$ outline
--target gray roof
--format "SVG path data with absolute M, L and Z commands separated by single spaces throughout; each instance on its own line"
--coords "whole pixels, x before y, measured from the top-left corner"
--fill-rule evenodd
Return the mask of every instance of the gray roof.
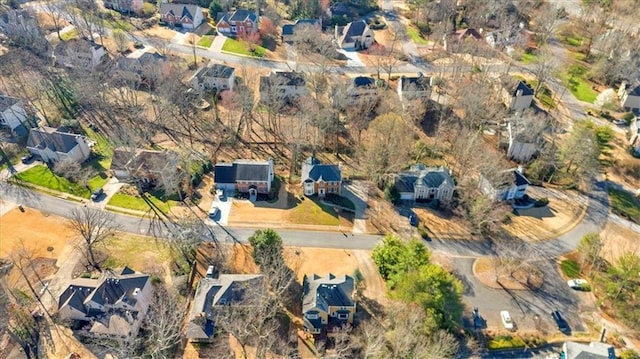
M 260 91 L 264 91 L 268 90 L 272 86 L 289 86 L 300 87 L 306 85 L 306 81 L 304 73 L 292 71 L 293 72 L 277 72 L 273 73 L 268 76 L 262 76 L 260 79 Z
M 640 96 L 640 81 L 636 81 L 632 83 L 628 83 L 624 86 L 626 87 L 626 91 L 629 95 L 636 96 Z
M 404 91 L 408 90 L 415 91 L 427 91 L 430 87 L 430 82 L 431 78 L 423 76 L 411 77 L 404 77 L 404 75 L 401 79 L 402 90 Z
M 193 21 L 194 15 L 197 11 L 201 11 L 197 5 L 187 4 L 163 3 L 160 8 L 159 12 L 162 14 L 170 14 L 176 16 L 180 18 L 187 18 Z
M 70 152 L 72 149 L 78 145 L 77 137 L 84 137 L 82 135 L 60 132 L 54 128 L 43 126 L 42 127 L 34 128 L 30 130 L 27 142 L 27 147 L 42 149 L 47 148 L 55 152 L 66 153 Z
M 294 33 L 295 24 L 286 24 L 282 26 L 282 35 L 293 35 Z
M 314 157 L 310 157 L 303 161 L 301 173 L 301 180 L 304 182 L 308 180 L 315 182 L 321 179 L 327 182 L 337 182 L 341 181 L 341 170 L 339 166 L 334 164 L 322 164 Z
M 615 359 L 616 357 L 614 347 L 605 343 L 595 342 L 588 344 L 567 341 L 563 346 L 564 353 L 566 359 Z
M 231 163 L 217 163 L 214 168 L 214 177 L 215 183 L 224 183 L 226 184 L 231 183 L 235 183 L 235 166 Z
M 164 151 L 146 150 L 127 147 L 119 147 L 114 150 L 110 169 L 114 171 L 133 171 L 138 170 L 155 171 L 159 171 L 166 167 L 171 161 L 171 156 L 174 152 Z
M 235 68 L 228 66 L 220 64 L 215 64 L 202 68 L 195 76 L 200 79 L 204 77 L 222 78 L 226 79 L 230 78 L 235 70 Z
M 330 273 L 326 277 L 321 277 L 314 274 L 310 277 L 305 275 L 303 282 L 303 314 L 315 307 L 326 312 L 329 306 L 352 307 L 355 305 L 352 299 L 354 288 L 354 279 L 348 275 L 336 276 Z
M 222 12 L 217 14 L 216 19 L 216 24 L 222 21 L 226 22 L 235 21 L 239 21 L 243 22 L 249 20 L 253 22 L 257 22 L 258 20 L 257 16 L 255 12 L 244 9 L 239 9 L 233 12 Z
M 376 80 L 371 77 L 358 76 L 353 79 L 353 83 L 355 87 L 376 87 Z
M 505 75 L 500 78 L 502 85 L 512 96 L 516 96 L 518 91 L 522 91 L 522 96 L 532 96 L 534 93 L 532 88 L 524 81 L 515 79 L 507 75 Z
M 0 112 L 2 112 L 9 108 L 20 101 L 20 99 L 13 97 L 2 95 L 0 95 Z
M 237 181 L 268 182 L 270 178 L 270 173 L 271 169 L 270 162 L 266 161 L 236 160 L 232 164 L 226 163 L 216 163 L 214 170 L 214 179 L 216 183 L 234 183 Z
M 55 48 L 55 53 L 68 56 L 74 53 L 80 52 L 85 53 L 91 52 L 91 48 L 98 49 L 103 47 L 93 41 L 81 38 L 79 39 L 72 39 L 58 43 Z
M 211 338 L 214 334 L 214 324 L 213 319 L 214 311 L 214 307 L 220 305 L 227 305 L 245 301 L 248 297 L 245 296 L 247 289 L 261 285 L 263 280 L 263 274 L 222 274 L 217 278 L 204 278 L 200 280 L 195 294 L 189 322 L 187 329 L 187 338 L 192 339 L 206 339 Z M 197 322 L 199 317 L 204 317 L 201 324 Z
M 396 176 L 395 185 L 399 192 L 414 192 L 415 186 L 423 186 L 429 188 L 437 188 L 443 185 L 454 187 L 455 183 L 449 173 L 448 169 L 441 167 L 426 167 L 423 165 L 413 165 L 409 171 L 405 171 L 400 173 Z

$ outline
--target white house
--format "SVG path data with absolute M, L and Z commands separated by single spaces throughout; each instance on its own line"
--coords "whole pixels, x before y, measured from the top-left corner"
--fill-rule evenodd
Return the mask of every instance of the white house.
M 429 202 L 435 200 L 445 203 L 451 202 L 455 189 L 455 184 L 448 169 L 441 167 L 426 167 L 420 163 L 412 166 L 409 170 L 398 173 L 395 177 L 395 188 L 399 191 L 401 200 L 421 202 Z
M 202 68 L 195 73 L 190 80 L 193 88 L 203 91 L 213 91 L 220 92 L 224 90 L 233 90 L 235 79 L 235 69 L 232 67 L 220 64 L 212 64 L 203 68 Z
M 508 201 L 523 198 L 530 183 L 530 182 L 522 173 L 522 167 L 517 169 L 498 172 L 497 175 L 483 174 L 480 177 L 480 188 L 482 192 L 497 201 Z M 513 173 L 513 178 L 512 176 L 508 173 Z
M 262 76 L 260 79 L 260 99 L 262 102 L 281 101 L 287 101 L 294 100 L 307 93 L 306 80 L 304 73 L 292 71 L 294 72 L 276 72 L 272 73 L 268 76 Z
M 102 62 L 106 55 L 104 47 L 92 41 L 84 39 L 74 39 L 60 42 L 55 48 L 53 57 L 56 63 L 68 67 L 81 69 L 90 71 L 93 70 Z
M 566 359 L 616 359 L 615 348 L 611 345 L 599 342 L 592 342 L 588 344 L 568 341 L 563 344 L 562 357 Z
M 501 86 L 500 91 L 502 99 L 506 107 L 512 111 L 521 112 L 529 108 L 533 100 L 534 92 L 532 88 L 524 81 L 515 79 L 507 75 L 500 77 L 500 84 Z
M 618 95 L 621 103 L 621 107 L 625 109 L 640 109 L 640 82 L 636 82 L 633 84 L 628 83 L 625 81 L 623 81 L 618 91 Z
M 22 136 L 27 134 L 30 128 L 32 128 L 35 124 L 34 122 L 27 113 L 23 105 L 21 100 L 13 97 L 0 95 L 0 125 L 8 127 L 14 135 Z
M 149 275 L 135 272 L 126 266 L 120 272 L 104 271 L 98 279 L 78 278 L 72 280 L 59 298 L 58 313 L 60 318 L 77 322 L 82 326 L 81 333 L 86 336 L 121 338 L 129 341 L 135 338 L 146 315 L 152 299 L 153 289 Z
M 346 26 L 336 26 L 334 30 L 334 35 L 336 42 L 340 48 L 350 50 L 360 50 L 368 48 L 375 42 L 375 36 L 373 30 L 371 30 L 364 20 L 358 20 L 347 24 Z
M 27 148 L 33 154 L 40 157 L 44 162 L 55 162 L 67 159 L 80 163 L 88 159 L 90 155 L 90 149 L 88 143 L 87 138 L 81 135 L 63 132 L 61 132 L 54 128 L 44 126 L 31 129 L 29 135 L 27 142 Z

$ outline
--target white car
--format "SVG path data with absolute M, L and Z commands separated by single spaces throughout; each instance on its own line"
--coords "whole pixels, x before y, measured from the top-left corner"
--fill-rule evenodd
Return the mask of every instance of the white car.
M 214 205 L 215 206 L 212 206 L 208 214 L 209 218 L 215 218 L 220 211 L 218 207 Z
M 567 281 L 568 286 L 573 289 L 580 290 L 586 285 L 588 284 L 587 280 L 583 279 L 572 279 Z
M 506 329 L 511 330 L 514 328 L 514 325 L 511 317 L 508 311 L 501 311 L 500 313 L 501 319 L 503 324 Z

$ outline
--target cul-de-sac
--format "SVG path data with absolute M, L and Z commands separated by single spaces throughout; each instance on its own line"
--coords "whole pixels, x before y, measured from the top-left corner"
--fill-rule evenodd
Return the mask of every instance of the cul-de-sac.
M 640 359 L 640 27 L 634 0 L 0 0 L 0 358 L 123 359 L 131 358 L 296 359 L 442 359 L 457 358 Z

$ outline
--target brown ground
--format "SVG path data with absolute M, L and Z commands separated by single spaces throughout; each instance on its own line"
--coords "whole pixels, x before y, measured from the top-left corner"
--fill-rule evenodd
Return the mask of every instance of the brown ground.
M 629 153 L 628 146 L 628 141 L 625 135 L 617 132 L 611 151 L 611 157 L 614 158 L 614 166 L 606 173 L 609 180 L 626 185 L 631 189 L 640 190 L 640 166 L 640 159 L 634 157 Z M 635 168 L 631 166 L 636 166 Z
M 155 37 L 166 40 L 170 40 L 175 36 L 176 32 L 165 27 L 164 27 L 157 25 L 155 26 L 145 30 L 141 31 L 142 35 Z
M 427 230 L 434 238 L 453 239 L 472 239 L 473 237 L 467 222 L 458 217 L 448 216 L 434 210 L 425 208 L 414 208 L 413 210 Z
M 621 225 L 613 223 L 609 221 L 603 230 L 600 234 L 604 242 L 604 246 L 602 249 L 602 255 L 609 263 L 616 263 L 618 258 L 625 253 L 631 252 L 640 253 L 640 234 L 628 229 Z
M 549 205 L 545 207 L 522 210 L 517 211 L 521 215 L 515 215 L 511 217 L 511 222 L 503 227 L 509 233 L 520 238 L 531 241 L 535 241 L 546 240 L 554 238 L 567 232 L 580 222 L 586 213 L 587 203 L 587 198 L 573 191 L 561 191 L 549 188 L 536 187 L 530 186 L 528 189 L 528 193 L 533 199 L 537 199 L 545 197 L 549 199 Z
M 528 272 L 524 269 L 516 272 L 512 276 L 501 270 L 498 271 L 498 278 L 496 281 L 496 274 L 495 263 L 492 258 L 487 257 L 483 257 L 476 260 L 474 264 L 474 275 L 481 283 L 489 287 L 499 289 L 505 288 L 511 290 L 530 290 L 526 285 Z M 530 283 L 535 286 L 538 286 L 544 284 L 542 278 L 530 278 Z

